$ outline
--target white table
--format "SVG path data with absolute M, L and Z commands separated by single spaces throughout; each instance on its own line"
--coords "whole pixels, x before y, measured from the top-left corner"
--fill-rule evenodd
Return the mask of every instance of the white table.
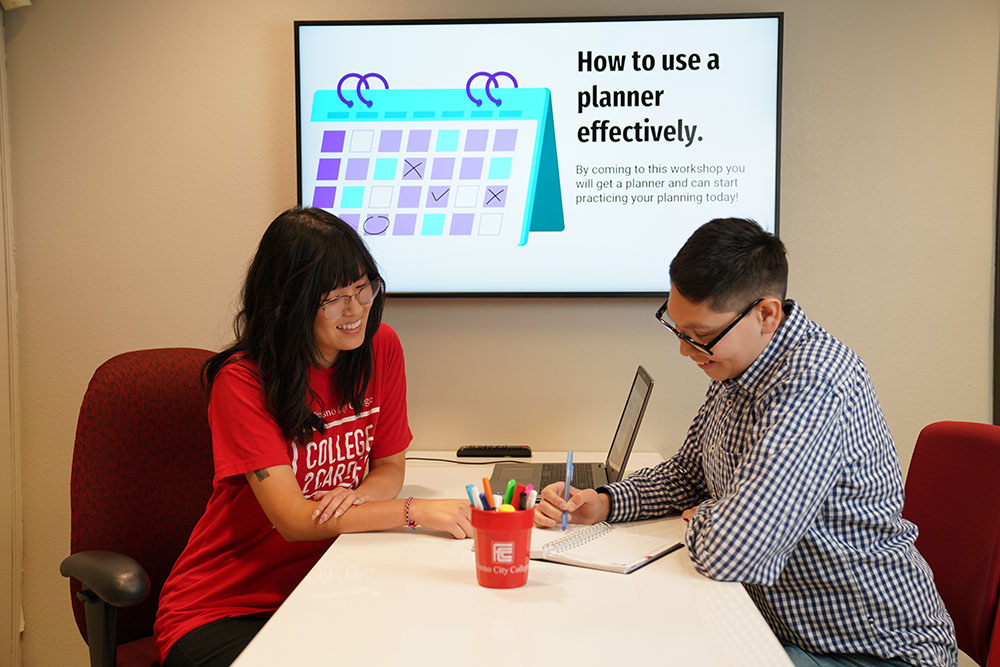
M 713 581 L 696 573 L 683 548 L 627 575 L 531 560 L 527 585 L 514 589 L 487 589 L 477 585 L 471 539 L 460 541 L 423 530 L 401 530 L 340 536 L 236 661 L 236 667 L 284 665 L 408 665 L 461 666 L 495 664 L 566 665 L 672 664 L 676 665 L 770 667 L 792 664 L 741 585 Z M 401 497 L 463 497 L 465 485 L 490 475 L 491 466 L 409 460 Z M 683 534 L 684 525 L 679 518 L 629 524 L 633 531 Z M 657 454 L 633 453 L 630 470 L 662 460 Z M 409 457 L 440 457 L 455 460 L 453 452 L 409 452 Z M 537 453 L 532 460 L 563 460 L 558 453 Z M 577 461 L 604 460 L 601 454 L 576 453 Z

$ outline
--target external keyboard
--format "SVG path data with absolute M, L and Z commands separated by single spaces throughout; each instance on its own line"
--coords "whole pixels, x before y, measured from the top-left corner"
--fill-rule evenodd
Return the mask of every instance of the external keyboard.
M 530 446 L 521 444 L 471 444 L 460 446 L 457 450 L 457 457 L 517 457 L 522 458 L 531 456 L 531 450 Z

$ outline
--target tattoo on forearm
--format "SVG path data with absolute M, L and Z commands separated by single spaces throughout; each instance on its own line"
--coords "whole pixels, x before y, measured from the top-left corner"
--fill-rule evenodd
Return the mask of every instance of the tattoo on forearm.
M 253 471 L 259 481 L 263 481 L 265 479 L 269 477 L 269 472 L 266 468 Z

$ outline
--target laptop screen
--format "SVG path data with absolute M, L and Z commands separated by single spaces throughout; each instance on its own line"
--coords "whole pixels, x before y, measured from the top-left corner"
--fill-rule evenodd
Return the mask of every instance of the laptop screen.
M 609 483 L 617 481 L 622 477 L 624 464 L 634 443 L 653 385 L 653 379 L 641 365 L 637 369 L 627 400 L 606 461 L 607 474 Z

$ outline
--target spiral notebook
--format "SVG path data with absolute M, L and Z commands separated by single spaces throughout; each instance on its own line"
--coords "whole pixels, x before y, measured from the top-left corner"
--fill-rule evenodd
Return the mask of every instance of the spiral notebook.
M 659 558 L 680 548 L 683 544 L 674 537 L 638 534 L 608 523 L 603 522 L 589 526 L 571 526 L 566 533 L 537 528 L 533 529 L 531 541 L 530 558 L 589 568 L 628 574 Z

